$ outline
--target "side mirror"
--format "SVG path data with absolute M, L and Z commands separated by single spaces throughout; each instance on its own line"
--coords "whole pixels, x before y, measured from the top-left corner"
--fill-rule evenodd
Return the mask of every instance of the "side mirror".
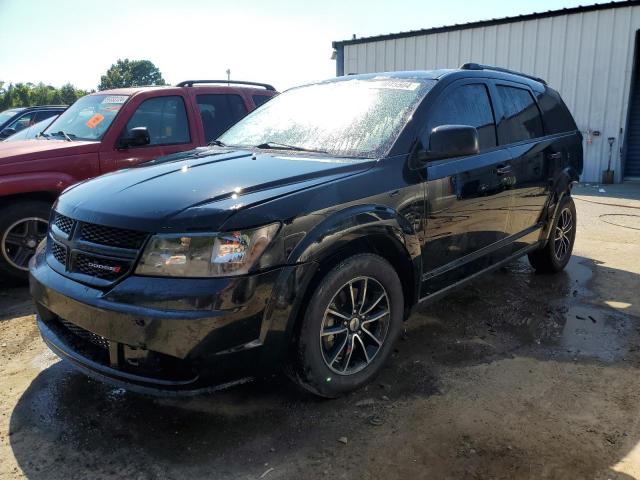
M 135 127 L 130 130 L 118 140 L 118 148 L 123 149 L 142 146 L 150 144 L 150 136 L 147 127 Z
M 479 141 L 477 129 L 475 127 L 464 125 L 443 125 L 433 129 L 430 135 L 429 142 L 429 150 L 418 153 L 418 160 L 424 162 L 434 160 L 473 155 L 479 153 Z

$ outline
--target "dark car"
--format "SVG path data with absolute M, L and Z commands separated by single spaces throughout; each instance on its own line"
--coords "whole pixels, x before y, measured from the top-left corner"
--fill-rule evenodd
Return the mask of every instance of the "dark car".
M 48 128 L 59 115 L 55 115 L 44 120 L 40 121 L 9 136 L 2 141 L 9 142 L 25 140 L 29 140 L 39 138 L 44 131 Z
M 70 188 L 56 202 L 46 243 L 40 245 L 31 266 L 31 290 L 37 307 L 40 332 L 53 351 L 93 376 L 147 391 L 192 391 L 285 365 L 291 377 L 311 392 L 332 398 L 364 385 L 381 369 L 413 308 L 527 253 L 536 271 L 550 273 L 562 270 L 570 258 L 576 231 L 576 214 L 570 191 L 582 169 L 582 137 L 560 96 L 539 79 L 472 64 L 456 70 L 384 73 L 342 77 L 286 91 L 240 121 L 210 146 L 160 159 L 148 166 L 112 173 Z
M 44 105 L 42 106 L 37 106 L 17 108 L 10 109 L 0 112 L 0 141 L 26 128 L 51 117 L 57 116 L 66 110 L 67 105 Z

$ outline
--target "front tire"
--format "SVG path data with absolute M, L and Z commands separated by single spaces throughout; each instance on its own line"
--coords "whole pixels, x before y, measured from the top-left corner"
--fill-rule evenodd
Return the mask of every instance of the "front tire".
M 7 206 L 0 210 L 0 274 L 25 282 L 28 278 L 28 264 L 41 240 L 46 237 L 49 214 L 51 206 L 49 203 L 40 201 L 27 201 Z
M 560 272 L 565 268 L 571 257 L 576 235 L 577 218 L 575 206 L 573 199 L 567 195 L 561 201 L 557 211 L 558 212 L 551 226 L 549 239 L 544 248 L 534 251 L 528 255 L 529 261 L 537 273 L 543 273 L 547 274 Z
M 345 260 L 328 272 L 320 282 L 313 294 L 306 310 L 298 338 L 297 353 L 294 367 L 296 382 L 306 390 L 323 397 L 334 398 L 355 390 L 371 381 L 384 365 L 401 330 L 403 321 L 404 299 L 400 280 L 394 268 L 384 258 L 371 254 L 358 254 Z

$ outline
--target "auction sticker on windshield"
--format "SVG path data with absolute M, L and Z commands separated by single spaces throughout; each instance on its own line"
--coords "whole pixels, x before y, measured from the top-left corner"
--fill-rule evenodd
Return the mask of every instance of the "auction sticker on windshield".
M 128 97 L 129 96 L 123 95 L 109 95 L 104 98 L 101 103 L 104 104 L 121 104 L 125 103 Z
M 92 129 L 94 128 L 103 121 L 105 117 L 101 114 L 97 113 L 91 117 L 86 123 L 86 126 Z
M 417 89 L 420 85 L 420 82 L 415 82 L 396 80 L 379 80 L 370 83 L 369 87 L 376 89 L 384 89 L 407 90 L 412 91 Z

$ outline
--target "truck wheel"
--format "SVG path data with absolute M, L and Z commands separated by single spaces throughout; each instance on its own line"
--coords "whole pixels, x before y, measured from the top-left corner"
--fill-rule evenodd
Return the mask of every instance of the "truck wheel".
M 28 280 L 28 264 L 41 240 L 45 238 L 47 233 L 49 213 L 51 207 L 50 203 L 39 201 L 27 201 L 10 205 L 0 210 L 0 274 L 20 280 Z
M 373 254 L 358 254 L 343 261 L 329 272 L 321 281 L 313 294 L 303 320 L 298 340 L 296 364 L 294 368 L 296 381 L 303 388 L 319 396 L 334 398 L 354 390 L 366 384 L 378 373 L 390 354 L 402 327 L 404 300 L 401 283 L 395 270 L 385 259 Z
M 553 221 L 550 231 L 550 237 L 544 248 L 534 251 L 528 255 L 529 261 L 537 273 L 557 273 L 564 269 L 571 257 L 575 239 L 577 222 L 577 218 L 575 206 L 573 199 L 569 196 L 566 196 L 561 200 L 556 217 Z

